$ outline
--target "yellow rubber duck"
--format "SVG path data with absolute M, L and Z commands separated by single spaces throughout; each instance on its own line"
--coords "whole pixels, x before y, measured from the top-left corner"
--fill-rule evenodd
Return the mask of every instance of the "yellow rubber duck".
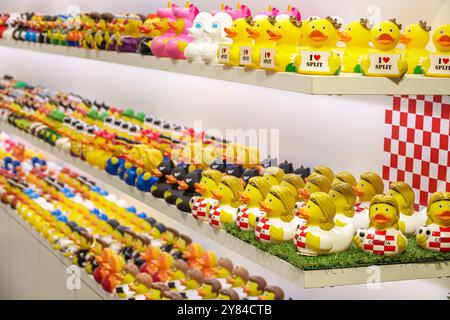
M 303 188 L 299 190 L 299 198 L 303 200 L 300 202 L 306 202 L 313 193 L 319 192 L 323 192 L 328 193 L 331 187 L 331 183 L 329 179 L 325 176 L 317 173 L 318 172 L 313 172 L 306 180 L 306 182 Z
M 285 174 L 283 170 L 281 168 L 277 167 L 267 167 L 269 168 L 265 168 L 263 172 L 263 177 L 267 180 L 270 185 L 271 186 L 275 185 L 280 184 Z
M 414 23 L 407 26 L 405 30 L 401 35 L 400 39 L 400 43 L 405 44 L 404 55 L 408 63 L 408 69 L 407 73 L 410 74 L 418 73 L 421 74 L 422 72 L 420 65 L 421 60 L 427 57 L 429 53 L 426 47 L 430 39 L 429 33 L 431 29 L 424 21 L 419 21 L 419 23 Z
M 295 72 L 295 68 L 293 62 L 294 56 L 298 53 L 299 47 L 299 42 L 302 38 L 303 35 L 302 30 L 302 23 L 294 17 L 287 19 L 281 19 L 277 21 L 273 29 L 268 29 L 269 40 L 276 42 L 275 61 L 275 71 L 282 72 Z
M 331 168 L 328 167 L 324 165 L 318 165 L 313 168 L 313 173 L 316 173 L 324 176 L 331 182 L 333 181 L 335 177 L 334 173 Z
M 270 40 L 270 36 L 267 32 L 267 30 L 272 30 L 276 23 L 276 18 L 272 16 L 261 15 L 257 15 L 254 19 L 254 23 L 253 27 L 248 27 L 246 30 L 250 39 L 253 39 L 253 44 L 251 47 L 251 60 L 252 64 L 246 66 L 253 68 L 262 68 L 268 70 L 275 70 L 275 51 L 276 43 Z
M 369 210 L 368 208 L 371 200 L 375 195 L 382 194 L 384 190 L 384 185 L 383 181 L 379 175 L 373 172 L 365 172 L 360 175 L 360 179 L 357 184 L 354 188 L 356 196 L 358 197 L 357 202 L 355 205 L 355 213 L 354 222 L 356 228 L 367 228 L 369 224 Z
M 261 296 L 259 296 L 259 300 L 283 300 L 284 298 L 284 291 L 279 287 L 270 285 L 266 287 Z
M 248 300 L 249 299 L 256 298 L 263 294 L 265 288 L 266 288 L 267 284 L 266 280 L 262 277 L 258 276 L 251 276 L 248 280 L 246 284 L 244 285 L 243 290 L 244 294 L 246 294 Z
M 296 199 L 288 187 L 276 185 L 271 187 L 270 191 L 263 202 L 259 203 L 261 208 L 265 213 L 265 216 L 258 221 L 255 228 L 255 237 L 262 242 L 271 243 L 292 240 L 295 234 L 296 228 L 301 221 L 295 216 L 293 211 Z
M 210 225 L 214 227 L 221 227 L 225 223 L 234 223 L 236 219 L 236 212 L 238 207 L 242 204 L 240 200 L 240 193 L 244 190 L 242 181 L 236 177 L 232 176 L 224 176 L 221 181 L 216 190 L 212 191 L 212 195 L 214 199 L 218 200 L 218 204 L 211 208 L 209 220 Z
M 139 274 L 135 276 L 135 278 L 134 282 L 128 284 L 130 291 L 134 293 L 130 299 L 135 300 L 144 300 L 148 299 L 147 295 L 148 295 L 150 290 L 151 290 L 153 282 L 152 278 L 149 274 L 143 273 L 139 273 Z
M 422 69 L 425 75 L 431 77 L 450 77 L 450 24 L 445 24 L 437 28 L 433 35 L 433 43 L 436 49 L 435 53 L 431 53 L 421 62 Z
M 370 38 L 374 48 L 369 50 L 368 54 L 361 57 L 360 65 L 360 69 L 363 75 L 368 76 L 399 78 L 403 76 L 408 71 L 408 62 L 403 56 L 401 50 L 396 48 L 400 38 L 401 24 L 397 23 L 396 19 L 392 19 L 388 21 L 382 21 L 376 24 L 372 29 L 370 34 Z
M 400 231 L 406 235 L 415 235 L 418 231 L 420 227 L 426 223 L 427 217 L 425 211 L 415 212 L 414 207 L 415 197 L 414 193 L 412 189 L 407 183 L 403 182 L 395 182 L 390 184 L 390 188 L 387 194 L 395 198 L 397 202 L 400 212 L 400 218 L 398 223 Z
M 337 20 L 330 17 L 322 19 L 317 19 L 310 22 L 304 30 L 307 42 L 307 46 L 300 49 L 300 53 L 295 56 L 294 62 L 297 72 L 303 74 L 328 75 L 335 75 L 339 74 L 341 67 L 341 58 L 332 50 L 335 48 L 338 38 L 338 31 L 341 25 L 337 21 Z
M 361 19 L 358 21 L 354 21 L 349 23 L 339 35 L 341 41 L 345 43 L 345 48 L 343 54 L 343 61 L 342 72 L 352 73 L 355 72 L 360 73 L 359 68 L 356 68 L 359 64 L 360 57 L 368 54 L 370 38 L 370 28 L 368 25 L 368 19 Z
M 244 204 L 237 209 L 237 214 L 236 223 L 237 227 L 241 230 L 247 230 L 255 228 L 255 223 L 256 219 L 264 216 L 265 212 L 260 209 L 260 202 L 264 200 L 268 193 L 270 188 L 270 185 L 268 181 L 262 177 L 258 176 L 249 179 L 244 191 L 240 195 L 240 199 Z
M 425 226 L 419 229 L 416 238 L 416 240 L 419 246 L 425 249 L 440 252 L 450 252 L 450 192 L 435 192 L 430 199 L 426 210 L 428 218 Z
M 357 183 L 356 178 L 351 173 L 344 171 L 336 174 L 334 180 L 333 178 L 332 184 L 334 184 L 344 182 L 349 184 L 354 187 L 356 187 Z
M 221 180 L 222 174 L 219 170 L 209 169 L 202 171 L 202 177 L 199 183 L 195 183 L 195 191 L 202 195 L 199 197 L 193 197 L 190 202 L 191 212 L 194 217 L 199 220 L 203 221 L 207 221 L 209 218 L 209 214 L 210 208 L 218 204 L 218 200 L 213 197 L 213 191 L 216 190 Z
M 202 299 L 207 300 L 213 299 L 217 298 L 219 291 L 221 288 L 221 284 L 218 279 L 211 278 L 207 278 L 209 279 L 205 279 L 203 284 L 198 290 L 198 295 L 202 297 Z
M 299 217 L 306 221 L 305 225 L 299 226 L 295 234 L 294 243 L 301 255 L 314 256 L 328 254 L 345 251 L 350 247 L 354 233 L 353 225 L 346 225 L 342 227 L 336 227 L 334 221 L 336 210 L 335 204 L 332 199 L 327 193 L 321 192 L 317 192 L 312 194 L 305 207 L 299 208 Z
M 398 222 L 400 217 L 400 213 L 397 202 L 392 196 L 379 194 L 373 197 L 371 201 L 369 210 L 370 224 L 368 229 L 358 229 L 353 241 L 356 247 L 361 250 L 377 255 L 392 256 L 400 254 L 404 252 L 407 246 L 408 240 L 398 228 Z
M 232 40 L 231 44 L 227 43 L 221 44 L 219 46 L 218 54 L 219 62 L 231 66 L 237 66 L 241 65 L 241 46 L 243 50 L 249 50 L 249 41 L 248 34 L 246 29 L 253 26 L 254 22 L 252 17 L 246 17 L 244 18 L 240 18 L 235 20 L 230 28 L 224 28 L 225 34 L 226 32 L 226 37 Z M 251 53 L 249 52 L 249 53 L 251 57 Z
M 336 225 L 341 227 L 346 225 L 351 224 L 355 231 L 357 230 L 354 226 L 354 217 L 355 213 L 354 206 L 356 202 L 356 196 L 353 188 L 350 184 L 343 182 L 333 184 L 329 192 L 329 195 L 333 201 L 336 207 L 336 213 L 334 221 Z

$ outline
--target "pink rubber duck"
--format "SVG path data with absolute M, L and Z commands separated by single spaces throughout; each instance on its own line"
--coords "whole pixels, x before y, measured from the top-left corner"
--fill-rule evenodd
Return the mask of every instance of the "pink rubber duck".
M 161 8 L 157 9 L 156 15 L 161 19 L 159 22 L 154 22 L 153 24 L 155 28 L 159 30 L 161 35 L 153 39 L 151 43 L 151 49 L 154 56 L 161 57 L 168 57 L 166 50 L 166 45 L 168 41 L 176 36 L 175 31 L 169 27 L 169 22 L 177 21 L 173 11 L 179 7 L 175 4 L 171 4 L 170 1 L 167 8 Z
M 194 39 L 188 34 L 188 29 L 192 27 L 195 18 L 199 12 L 199 9 L 193 4 L 186 3 L 186 7 L 184 8 L 178 7 L 173 10 L 175 16 L 178 20 L 168 22 L 169 28 L 175 32 L 175 37 L 167 41 L 166 50 L 167 55 L 171 58 L 176 59 L 185 59 L 184 52 L 186 46 Z
M 251 16 L 251 12 L 249 8 L 245 5 L 242 5 L 238 3 L 236 9 L 234 9 L 231 7 L 227 5 L 223 6 L 221 11 L 228 13 L 233 19 L 234 20 L 246 17 Z M 216 12 L 213 12 L 213 16 L 214 14 Z

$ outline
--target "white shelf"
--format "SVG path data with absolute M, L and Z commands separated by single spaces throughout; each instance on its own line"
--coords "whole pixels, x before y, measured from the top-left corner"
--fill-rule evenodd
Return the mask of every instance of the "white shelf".
M 152 56 L 146 56 L 130 53 L 120 53 L 44 44 L 4 39 L 0 39 L 0 45 L 7 47 L 87 59 L 153 69 L 229 81 L 302 93 L 324 95 L 389 95 L 393 94 L 430 95 L 450 95 L 450 79 L 440 78 L 429 78 L 418 75 L 408 75 L 399 81 L 394 81 L 387 78 L 366 77 L 356 74 L 348 74 L 342 73 L 338 76 L 323 76 L 301 75 L 293 73 L 273 73 L 260 70 L 252 70 L 241 67 L 227 67 L 220 64 L 205 65 L 204 63 L 190 63 L 184 60 L 173 60 L 166 58 L 159 58 Z
M 263 267 L 284 279 L 302 288 L 312 288 L 362 284 L 367 284 L 368 275 L 366 267 L 346 268 L 322 270 L 304 271 L 297 268 L 287 262 L 265 252 L 251 245 L 246 243 L 222 230 L 215 230 L 208 225 L 193 218 L 190 214 L 182 213 L 162 200 L 154 198 L 151 194 L 140 191 L 134 187 L 127 185 L 117 177 L 108 174 L 77 158 L 69 156 L 60 150 L 4 122 L 1 129 L 24 140 L 49 153 L 63 162 L 75 167 L 110 187 L 109 189 L 114 189 L 133 198 L 144 207 L 149 208 L 150 212 L 154 212 L 164 215 L 188 228 L 194 232 L 200 234 L 219 245 L 224 246 L 246 259 L 251 261 Z M 450 277 L 450 261 L 431 263 L 417 263 L 393 265 L 380 265 L 380 281 L 385 282 L 391 281 Z

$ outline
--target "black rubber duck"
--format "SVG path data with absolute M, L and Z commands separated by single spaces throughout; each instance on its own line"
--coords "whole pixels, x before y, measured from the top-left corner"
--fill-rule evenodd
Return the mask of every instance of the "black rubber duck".
M 195 196 L 201 196 L 201 194 L 195 191 L 195 184 L 199 183 L 201 179 L 201 170 L 195 170 L 195 171 L 188 173 L 183 181 L 179 182 L 179 189 L 184 191 L 180 197 L 176 201 L 176 206 L 180 211 L 187 212 L 191 212 L 190 201 Z
M 242 175 L 242 180 L 243 180 L 245 184 L 247 184 L 249 179 L 253 177 L 258 176 L 260 175 L 257 169 L 256 168 L 253 168 L 245 170 L 243 174 Z
M 302 164 L 301 167 L 297 168 L 294 172 L 294 173 L 299 175 L 304 179 L 306 179 L 311 173 L 311 171 L 309 167 L 304 167 Z
M 226 169 L 225 172 L 227 175 L 231 175 L 237 177 L 237 178 L 241 178 L 244 171 L 244 169 L 241 165 L 233 164 L 229 164 Z
M 280 168 L 284 171 L 285 174 L 293 173 L 294 172 L 293 165 L 293 164 L 285 160 L 285 161 L 280 164 L 279 167 Z
M 170 204 L 175 205 L 176 200 L 183 194 L 183 190 L 178 189 L 179 185 L 178 182 L 183 181 L 185 177 L 189 170 L 189 165 L 185 164 L 180 164 L 172 171 L 171 175 L 166 176 L 166 180 L 171 186 L 165 191 L 164 196 L 165 201 Z
M 153 196 L 154 196 L 158 198 L 163 198 L 164 196 L 165 191 L 166 191 L 170 188 L 171 184 L 168 184 L 166 180 L 166 176 L 170 175 L 173 170 L 174 170 L 175 166 L 172 160 L 168 159 L 165 159 L 159 164 L 157 169 L 155 169 L 152 173 L 152 175 L 158 177 L 159 181 L 152 186 L 150 190 Z

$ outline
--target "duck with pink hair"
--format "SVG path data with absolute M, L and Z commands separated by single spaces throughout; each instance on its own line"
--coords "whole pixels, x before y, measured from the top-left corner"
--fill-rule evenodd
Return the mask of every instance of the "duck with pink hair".
M 177 18 L 174 16 L 174 11 L 178 6 L 169 2 L 168 7 L 164 8 L 159 8 L 156 12 L 156 16 L 160 18 L 160 22 L 154 22 L 153 24 L 156 29 L 159 30 L 161 35 L 152 40 L 151 46 L 151 50 L 154 55 L 158 57 L 168 57 L 166 50 L 166 46 L 168 41 L 176 36 L 175 31 L 169 27 L 169 22 L 175 22 Z

